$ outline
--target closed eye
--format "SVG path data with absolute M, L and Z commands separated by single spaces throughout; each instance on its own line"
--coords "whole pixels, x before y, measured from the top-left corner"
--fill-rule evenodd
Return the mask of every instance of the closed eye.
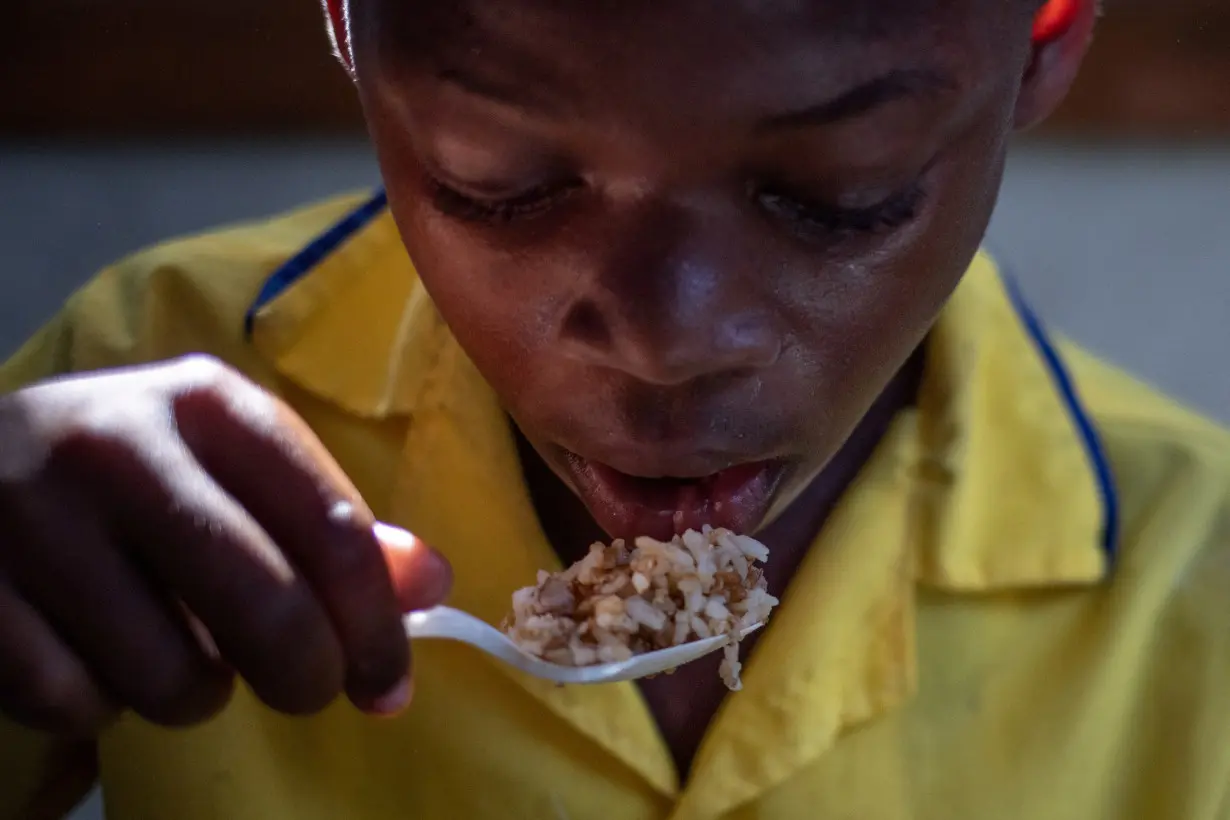
M 835 206 L 774 186 L 762 186 L 754 192 L 755 200 L 768 214 L 808 233 L 822 232 L 837 237 L 853 234 L 871 234 L 899 229 L 916 219 L 925 201 L 926 193 L 920 181 L 871 206 L 856 208 Z
M 427 181 L 433 205 L 442 213 L 464 221 L 482 224 L 505 224 L 542 215 L 582 187 L 580 180 L 545 183 L 514 195 L 499 197 L 486 197 L 464 192 L 429 175 Z

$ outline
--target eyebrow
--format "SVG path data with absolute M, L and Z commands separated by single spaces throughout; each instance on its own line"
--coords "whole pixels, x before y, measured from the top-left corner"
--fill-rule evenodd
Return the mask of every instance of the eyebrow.
M 773 131 L 823 126 L 857 117 L 894 102 L 955 90 L 957 84 L 950 76 L 932 69 L 898 69 L 887 73 L 845 91 L 832 99 L 801 109 L 767 117 L 757 124 L 756 131 Z M 468 72 L 455 66 L 437 71 L 437 78 L 466 92 L 525 111 L 558 117 L 562 110 L 560 102 L 535 90 L 535 84 L 505 82 Z
M 436 75 L 439 81 L 452 85 L 470 94 L 482 97 L 516 109 L 551 116 L 560 116 L 562 109 L 559 101 L 537 89 L 540 85 L 535 83 L 513 83 L 490 78 L 455 67 L 440 69 Z
M 809 107 L 768 117 L 756 126 L 759 131 L 803 128 L 827 125 L 861 116 L 893 102 L 951 91 L 957 87 L 955 81 L 944 73 L 930 69 L 901 69 L 892 71 L 854 87 L 831 99 Z

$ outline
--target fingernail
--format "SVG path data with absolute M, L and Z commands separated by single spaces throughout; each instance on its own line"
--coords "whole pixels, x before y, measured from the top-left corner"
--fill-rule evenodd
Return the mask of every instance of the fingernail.
M 401 713 L 409 706 L 413 693 L 413 686 L 410 678 L 406 677 L 386 693 L 374 700 L 371 710 L 375 715 L 390 717 Z
M 420 542 L 411 532 L 383 523 L 375 523 L 373 530 L 378 540 L 387 548 L 406 550 L 414 550 Z

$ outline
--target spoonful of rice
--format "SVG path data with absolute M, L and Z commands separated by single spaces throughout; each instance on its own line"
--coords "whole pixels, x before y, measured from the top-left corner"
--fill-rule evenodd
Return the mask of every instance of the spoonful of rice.
M 740 690 L 739 641 L 762 627 L 779 600 L 768 594 L 759 563 L 768 558 L 768 549 L 752 538 L 708 527 L 664 541 L 639 537 L 631 548 L 621 539 L 609 545 L 594 544 L 585 558 L 560 573 L 540 572 L 537 585 L 514 593 L 512 612 L 501 631 L 464 612 L 445 607 L 409 614 L 404 623 L 410 639 L 446 639 L 465 642 L 533 676 L 564 684 L 590 684 L 628 681 L 667 672 L 718 650 L 726 651 L 719 673 L 730 690 Z
M 507 635 L 475 617 L 459 610 L 441 606 L 433 609 L 408 615 L 404 619 L 407 635 L 412 639 L 446 639 L 466 643 L 532 676 L 561 684 L 600 684 L 635 680 L 667 672 L 731 645 L 730 636 L 719 636 L 634 656 L 626 660 L 585 666 L 568 666 L 545 661 L 523 650 Z M 741 638 L 755 631 L 762 625 L 757 625 L 742 631 Z

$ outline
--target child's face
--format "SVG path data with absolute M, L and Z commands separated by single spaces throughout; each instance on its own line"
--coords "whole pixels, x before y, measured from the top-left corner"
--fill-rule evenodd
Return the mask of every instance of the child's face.
M 676 524 L 712 523 L 751 532 L 793 498 L 821 470 L 928 330 L 979 246 L 995 200 L 1020 89 L 1030 61 L 1030 23 L 1037 4 L 1015 0 L 738 0 L 438 0 L 355 0 L 353 29 L 360 89 L 400 230 L 440 312 L 532 444 L 612 535 L 661 534 Z M 702 482 L 645 481 L 629 477 L 714 477 Z

